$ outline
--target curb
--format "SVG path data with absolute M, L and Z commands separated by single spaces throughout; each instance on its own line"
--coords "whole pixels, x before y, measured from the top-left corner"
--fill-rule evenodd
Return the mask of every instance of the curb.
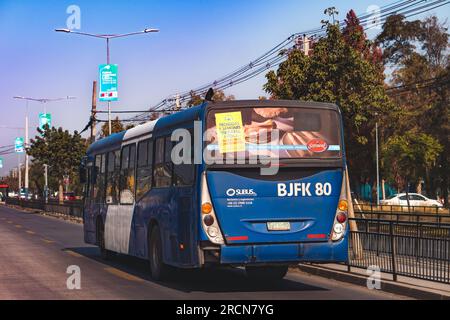
M 384 279 L 381 282 L 381 290 L 387 292 L 422 300 L 450 300 L 450 295 L 447 295 L 420 289 Z M 363 276 L 352 273 L 348 273 L 336 270 L 332 270 L 318 266 L 310 265 L 299 265 L 297 269 L 306 273 L 353 284 L 366 287 L 367 283 L 367 278 Z
M 66 215 L 66 214 L 48 211 L 44 211 L 39 209 L 35 209 L 22 207 L 15 205 L 5 204 L 6 207 L 29 214 L 35 214 L 43 216 L 51 217 L 69 222 L 78 224 L 82 224 L 83 222 L 82 218 L 73 216 Z

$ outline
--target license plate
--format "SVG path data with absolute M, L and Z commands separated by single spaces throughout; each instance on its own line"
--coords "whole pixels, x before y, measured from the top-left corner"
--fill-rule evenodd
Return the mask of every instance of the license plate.
M 268 231 L 289 231 L 290 229 L 290 222 L 267 222 L 267 227 Z

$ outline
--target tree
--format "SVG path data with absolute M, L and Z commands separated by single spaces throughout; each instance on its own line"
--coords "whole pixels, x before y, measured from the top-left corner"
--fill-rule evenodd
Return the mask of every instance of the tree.
M 114 118 L 116 119 L 111 120 L 111 134 L 117 133 L 121 132 L 125 130 L 123 123 L 120 121 L 118 117 Z M 102 126 L 101 128 L 100 137 L 103 138 L 109 136 L 109 126 L 108 122 L 105 122 Z
M 417 20 L 413 21 L 406 21 L 405 16 L 401 15 L 391 15 L 386 18 L 386 22 L 384 23 L 382 32 L 376 37 L 376 44 L 383 44 L 383 58 L 385 63 L 397 63 L 412 52 L 416 48 L 413 42 L 420 32 L 420 21 Z
M 187 103 L 187 106 L 190 107 L 199 105 L 203 102 L 203 98 L 199 95 L 194 92 L 195 91 L 190 91 L 190 99 Z
M 383 30 L 377 38 L 377 42 L 384 48 L 383 58 L 386 64 L 391 64 L 392 78 L 390 85 L 394 87 L 401 87 L 402 89 L 391 90 L 392 99 L 402 111 L 388 130 L 390 135 L 402 135 L 405 131 L 413 129 L 417 132 L 429 135 L 435 139 L 443 148 L 435 163 L 424 172 L 417 170 L 425 180 L 426 191 L 430 197 L 435 197 L 439 186 L 444 197 L 446 205 L 448 205 L 449 171 L 448 162 L 450 149 L 448 140 L 449 132 L 448 119 L 449 111 L 448 94 L 449 84 L 448 35 L 446 25 L 439 22 L 435 16 L 428 17 L 422 20 L 408 21 L 401 14 L 389 17 L 383 26 Z
M 41 167 L 45 164 L 49 165 L 48 172 L 49 176 L 54 178 L 58 181 L 59 189 L 59 199 L 63 202 L 63 180 L 66 175 L 73 180 L 78 173 L 78 169 L 82 158 L 86 152 L 86 142 L 81 138 L 80 134 L 76 131 L 72 134 L 68 131 L 61 128 L 52 127 L 51 129 L 47 127 L 44 131 L 38 129 L 39 134 L 35 138 L 30 140 L 30 146 L 26 149 L 27 154 L 31 156 L 33 164 Z
M 383 146 L 382 151 L 384 158 L 390 165 L 385 169 L 390 179 L 395 181 L 398 185 L 402 185 L 408 194 L 410 182 L 416 185 L 420 182 L 420 177 L 424 176 L 427 170 L 429 170 L 436 160 L 439 155 L 442 151 L 442 147 L 436 139 L 429 135 L 423 133 L 419 133 L 412 129 L 400 135 L 392 135 Z
M 226 95 L 223 90 L 215 90 L 213 98 L 213 101 L 219 102 L 220 101 L 230 101 L 235 100 L 235 96 L 233 95 Z M 190 94 L 190 99 L 187 104 L 188 107 L 190 107 L 202 104 L 204 100 L 204 97 L 197 94 L 193 91 L 191 91 Z
M 327 35 L 316 43 L 312 54 L 306 57 L 301 50 L 292 50 L 289 54 L 288 59 L 280 65 L 277 71 L 271 71 L 266 75 L 267 81 L 263 88 L 275 98 L 280 99 L 289 99 L 335 103 L 340 106 L 343 115 L 345 136 L 346 152 L 352 176 L 352 181 L 359 181 L 363 177 L 372 177 L 375 171 L 374 150 L 374 121 L 373 116 L 376 112 L 383 114 L 393 110 L 393 105 L 386 94 L 384 86 L 384 77 L 380 68 L 364 56 L 361 52 L 354 48 L 352 42 L 348 42 L 336 23 L 326 23 Z M 352 27 L 347 28 L 347 38 L 353 38 L 351 31 L 359 32 L 360 28 Z

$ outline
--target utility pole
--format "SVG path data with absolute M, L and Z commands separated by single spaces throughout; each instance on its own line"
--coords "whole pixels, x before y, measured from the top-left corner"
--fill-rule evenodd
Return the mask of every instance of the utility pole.
M 18 189 L 19 197 L 20 199 L 20 194 L 22 182 L 21 171 L 20 154 L 18 154 Z
M 96 104 L 97 100 L 96 96 L 97 92 L 97 81 L 93 81 L 92 101 L 91 114 L 91 128 L 90 139 L 92 144 L 95 140 L 96 132 Z
M 24 187 L 25 195 L 26 199 L 28 199 L 29 185 L 29 157 L 26 149 L 29 145 L 28 140 L 28 99 L 26 102 L 26 107 L 25 126 L 25 174 L 25 180 Z
M 44 174 L 45 182 L 44 191 L 44 195 L 45 203 L 48 203 L 48 165 L 46 164 L 44 164 Z
M 377 174 L 376 181 L 376 188 L 377 188 L 376 193 L 377 199 L 376 198 L 377 207 L 379 204 L 379 185 L 380 187 L 379 178 L 379 151 L 378 132 L 378 117 L 376 120 L 376 176 Z M 376 118 L 378 114 L 379 113 L 375 113 Z
M 305 56 L 309 56 L 310 44 L 310 39 L 305 35 L 303 35 L 303 51 L 305 55 Z

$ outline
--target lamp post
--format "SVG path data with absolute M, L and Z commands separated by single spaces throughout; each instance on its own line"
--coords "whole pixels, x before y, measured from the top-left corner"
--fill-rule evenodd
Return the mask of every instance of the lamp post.
M 60 101 L 64 100 L 75 99 L 75 97 L 69 96 L 58 98 L 36 98 L 20 96 L 14 96 L 13 99 L 25 100 L 26 102 L 25 128 L 25 146 L 28 146 L 28 107 L 28 102 L 33 101 L 38 102 L 44 104 L 44 113 L 46 113 L 46 109 L 45 104 L 49 102 Z M 29 157 L 26 151 L 25 154 L 25 179 L 24 183 L 25 195 L 28 199 L 29 177 Z M 47 181 L 47 164 L 45 164 L 45 177 L 46 185 L 44 186 L 45 192 L 45 199 L 47 202 L 47 188 L 48 190 Z
M 151 33 L 159 32 L 158 29 L 151 28 L 147 28 L 141 31 L 122 34 L 95 34 L 83 32 L 80 32 L 68 29 L 59 28 L 54 30 L 57 32 L 69 33 L 97 38 L 106 40 L 106 62 L 109 66 L 110 62 L 110 51 L 109 44 L 111 39 L 121 38 L 136 35 Z M 108 101 L 108 122 L 109 134 L 110 136 L 112 131 L 111 116 L 111 110 L 110 101 Z

